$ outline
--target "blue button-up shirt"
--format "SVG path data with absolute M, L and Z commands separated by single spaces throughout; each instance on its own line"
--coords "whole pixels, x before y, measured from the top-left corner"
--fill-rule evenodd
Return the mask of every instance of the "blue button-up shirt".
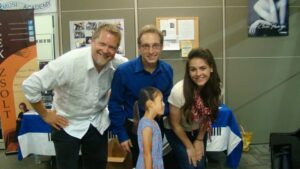
M 165 110 L 164 114 L 168 116 L 169 110 L 169 105 L 167 99 L 169 95 L 173 85 L 173 72 L 172 67 L 166 62 L 159 60 L 156 69 L 151 73 L 147 72 L 144 68 L 141 57 L 140 55 L 139 57 L 123 64 L 119 66 L 114 75 L 112 83 L 111 91 L 111 95 L 108 106 L 109 110 L 109 116 L 111 120 L 111 127 L 113 134 L 117 134 L 119 141 L 122 142 L 129 139 L 124 124 L 126 119 L 133 119 L 133 109 L 134 103 L 138 98 L 139 92 L 142 88 L 151 86 L 158 88 L 162 92 L 165 105 Z

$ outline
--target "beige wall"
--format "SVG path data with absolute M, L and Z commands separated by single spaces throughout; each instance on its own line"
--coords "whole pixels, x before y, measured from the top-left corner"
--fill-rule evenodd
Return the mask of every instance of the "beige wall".
M 288 132 L 293 131 L 300 127 L 300 86 L 300 49 L 299 45 L 300 39 L 300 0 L 290 0 L 289 29 L 289 36 L 285 37 L 252 38 L 248 38 L 247 33 L 247 21 L 248 13 L 247 0 L 226 0 L 225 6 L 223 6 L 223 0 L 137 0 L 137 26 L 139 30 L 144 24 L 155 24 L 155 17 L 190 16 L 199 16 L 199 46 L 211 49 L 217 61 L 219 74 L 223 76 L 222 56 L 225 56 L 225 61 L 226 103 L 234 112 L 238 122 L 243 125 L 245 129 L 253 131 L 253 143 L 264 143 L 268 142 L 270 132 Z M 69 21 L 75 20 L 96 19 L 114 19 L 125 18 L 125 33 L 126 55 L 129 59 L 135 56 L 135 45 L 136 41 L 135 32 L 135 9 L 134 0 L 91 0 L 87 1 L 75 0 L 61 0 L 61 32 L 63 52 L 70 50 L 69 37 Z M 174 83 L 183 78 L 184 68 L 185 61 L 179 57 L 181 52 L 175 51 L 171 52 L 163 52 L 162 58 L 171 64 L 174 69 Z M 225 9 L 225 30 L 223 27 L 223 9 Z M 226 36 L 223 42 L 223 30 Z

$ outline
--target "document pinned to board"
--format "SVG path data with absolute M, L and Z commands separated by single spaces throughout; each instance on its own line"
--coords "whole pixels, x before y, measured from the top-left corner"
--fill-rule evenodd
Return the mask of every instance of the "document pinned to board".
M 181 51 L 181 57 L 187 57 L 189 52 L 192 50 L 193 46 L 193 45 L 192 41 L 184 40 L 185 41 L 180 41 Z
M 171 18 L 173 19 L 162 19 L 160 22 L 160 29 L 162 32 L 164 36 L 164 39 L 167 40 L 176 40 L 177 38 L 176 30 L 177 28 L 176 18 Z
M 192 40 L 196 39 L 193 37 L 195 36 L 194 29 L 194 20 L 178 20 L 178 34 L 179 40 Z

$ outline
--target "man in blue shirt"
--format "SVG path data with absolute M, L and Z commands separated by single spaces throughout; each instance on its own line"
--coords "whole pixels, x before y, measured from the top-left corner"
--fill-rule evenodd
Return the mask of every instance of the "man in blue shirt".
M 133 167 L 135 167 L 139 151 L 137 140 L 137 135 L 132 132 L 133 118 L 133 111 L 134 103 L 138 100 L 138 96 L 140 89 L 150 86 L 158 88 L 163 94 L 165 106 L 165 115 L 169 114 L 169 106 L 167 99 L 173 85 L 173 71 L 171 66 L 165 62 L 158 59 L 163 48 L 163 35 L 154 25 L 146 25 L 141 30 L 138 37 L 138 47 L 140 55 L 139 57 L 121 65 L 116 71 L 113 78 L 111 90 L 111 95 L 108 107 L 110 112 L 109 116 L 111 120 L 111 127 L 113 134 L 117 134 L 121 147 L 128 152 L 132 152 L 132 157 Z M 157 119 L 161 129 L 163 129 L 162 117 L 161 119 Z

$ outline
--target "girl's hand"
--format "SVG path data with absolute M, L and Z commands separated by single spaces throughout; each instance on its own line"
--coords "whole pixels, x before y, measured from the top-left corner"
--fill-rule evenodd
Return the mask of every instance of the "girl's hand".
M 195 167 L 197 166 L 196 152 L 194 148 L 194 146 L 190 146 L 192 147 L 186 149 L 189 161 L 189 163 Z
M 197 161 L 201 161 L 201 160 L 204 155 L 204 145 L 203 141 L 197 140 L 195 140 L 193 144 L 195 151 L 195 157 Z

